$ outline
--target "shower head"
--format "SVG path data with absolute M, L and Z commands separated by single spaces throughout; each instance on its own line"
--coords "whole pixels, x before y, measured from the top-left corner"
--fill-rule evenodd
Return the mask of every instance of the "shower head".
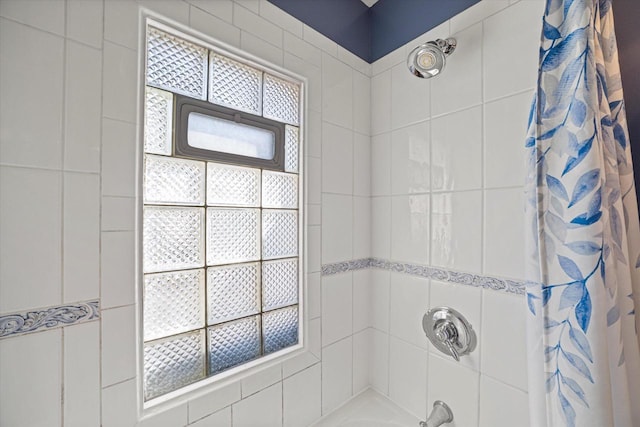
M 445 40 L 439 39 L 427 42 L 419 46 L 412 50 L 408 57 L 407 62 L 408 67 L 411 73 L 420 78 L 428 78 L 435 77 L 443 70 L 446 63 L 446 57 L 455 50 L 457 43 L 454 38 L 448 38 Z

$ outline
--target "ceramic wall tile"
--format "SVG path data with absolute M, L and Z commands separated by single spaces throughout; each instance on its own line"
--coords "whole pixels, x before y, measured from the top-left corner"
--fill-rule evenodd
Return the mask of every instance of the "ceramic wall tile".
M 427 415 L 427 368 L 428 354 L 426 350 L 414 346 L 394 337 L 390 337 L 389 372 L 389 397 L 397 404 L 417 417 L 424 419 Z
M 525 317 L 528 312 L 525 303 L 525 298 L 487 291 L 483 291 L 482 322 L 482 333 L 480 337 L 482 344 L 481 356 L 482 363 L 481 368 L 483 373 L 526 392 L 528 381 L 527 377 L 526 330 Z M 506 323 L 505 319 L 510 319 Z
M 4 426 L 61 426 L 62 392 L 62 334 L 61 330 L 54 330 L 40 333 L 11 338 L 0 341 L 0 369 L 2 376 L 0 383 L 0 424 Z M 46 349 L 46 363 L 43 362 L 42 349 Z
M 93 299 L 97 299 L 100 294 L 99 286 L 100 282 L 100 176 L 93 174 L 65 173 L 64 178 L 63 213 L 63 287 L 64 301 L 68 303 Z
M 353 215 L 352 197 L 344 195 L 324 194 L 322 198 L 323 203 L 322 208 L 322 263 L 347 260 L 352 258 L 353 231 L 352 227 Z
M 482 375 L 480 381 L 480 396 L 479 427 L 507 427 L 516 426 L 529 427 L 529 406 L 527 393 L 497 381 L 487 376 Z
M 404 261 L 425 264 L 429 264 L 429 239 L 430 195 L 409 195 L 407 196 L 392 196 L 391 201 L 391 258 Z
M 524 270 L 524 233 L 525 229 L 523 212 L 524 208 L 524 196 L 522 188 L 513 188 L 509 189 L 485 190 L 484 225 L 484 272 L 493 275 L 521 279 L 525 277 Z
M 61 252 L 62 242 L 62 177 L 60 172 L 0 166 L 0 255 L 0 313 L 5 313 L 55 305 L 61 302 L 62 289 L 61 276 L 62 256 Z
M 236 403 L 232 406 L 233 422 L 233 427 L 253 427 L 259 425 L 272 426 L 276 427 L 281 426 L 283 421 L 282 417 L 283 413 L 282 409 L 283 405 L 282 400 L 282 381 L 251 396 Z
M 322 342 L 323 348 L 352 334 L 352 300 L 353 296 L 352 279 L 352 273 L 329 276 L 322 277 Z
M 321 417 L 321 364 L 315 364 L 315 365 L 283 381 L 283 423 L 285 427 L 294 427 L 310 425 L 314 421 Z
M 379 74 L 375 73 L 371 80 L 371 135 L 377 135 L 391 130 L 391 98 L 392 94 L 391 81 L 391 69 Z
M 479 189 L 482 185 L 482 107 L 474 107 L 469 109 L 446 115 L 432 120 L 431 125 L 431 144 L 432 148 L 431 165 L 431 184 L 434 191 L 439 190 L 452 191 L 474 189 Z
M 88 47 L 80 43 L 68 41 L 66 46 L 64 140 L 64 153 L 63 162 L 65 170 L 70 170 L 90 172 L 100 172 L 100 162 L 101 136 L 100 132 L 101 106 L 102 56 L 100 50 Z M 102 13 L 102 1 L 88 1 L 74 0 L 69 3 L 68 14 L 77 8 L 86 9 L 93 8 L 95 4 L 100 6 L 99 17 Z M 94 26 L 101 29 L 102 22 Z
M 457 46 L 453 54 L 446 59 L 446 66 L 441 76 L 432 82 L 431 89 L 431 114 L 434 116 L 447 113 L 480 104 L 482 100 L 482 81 L 481 64 L 482 42 L 482 24 L 477 24 L 469 28 L 451 35 L 457 40 Z
M 233 2 L 212 2 L 204 0 L 191 0 L 197 7 L 191 6 L 190 11 L 190 26 L 193 28 L 232 46 L 240 46 L 240 38 L 241 30 L 227 22 L 226 17 L 226 11 L 220 11 L 220 14 L 212 13 L 211 8 L 222 8 L 229 9 L 229 22 L 231 19 Z
M 429 308 L 429 279 L 411 276 L 404 274 L 392 272 L 390 279 L 390 327 L 389 331 L 391 335 L 420 348 L 427 349 L 427 345 L 428 341 L 422 329 L 422 318 Z
M 322 58 L 322 76 L 323 74 L 322 87 L 323 91 L 322 98 L 322 106 L 323 120 L 351 129 L 353 126 L 353 80 L 352 76 L 353 72 L 350 67 L 328 54 L 323 53 Z
M 395 130 L 401 127 L 414 123 L 422 121 L 430 117 L 430 87 L 431 83 L 429 80 L 417 78 L 408 71 L 406 64 L 402 63 L 393 67 L 391 71 L 391 129 Z
M 432 354 L 428 361 L 428 383 L 427 402 L 432 402 L 439 400 L 446 402 L 452 409 L 455 415 L 453 426 L 458 427 L 474 426 L 478 425 L 478 413 L 479 373 L 458 364 L 454 360 L 449 361 Z
M 64 42 L 62 38 L 0 17 L 0 55 L 2 59 L 0 66 L 0 140 L 0 157 L 4 164 L 60 169 L 62 165 L 63 90 L 64 50 Z M 2 15 L 18 15 L 29 21 L 37 16 L 43 18 L 47 15 L 38 13 L 40 9 L 46 10 L 48 5 L 55 5 L 56 11 L 62 2 L 25 2 L 13 0 L 2 3 Z M 47 73 L 42 74 L 42 64 L 47 64 Z M 64 21 L 64 5 L 62 5 L 62 18 Z M 55 13 L 49 17 L 55 20 Z
M 480 273 L 482 266 L 482 220 L 481 216 L 482 208 L 482 191 L 473 191 L 433 194 L 431 201 L 431 263 L 435 266 L 454 268 L 469 272 Z
M 484 97 L 486 101 L 534 87 L 536 82 L 540 36 L 541 19 L 544 9 L 544 2 L 534 1 L 522 1 L 491 16 L 484 21 L 483 43 L 482 47 L 483 55 Z
M 522 186 L 525 180 L 525 152 L 523 148 L 527 130 L 527 118 L 530 110 L 533 97 L 533 92 L 526 92 L 485 104 L 484 114 L 485 132 L 484 157 L 484 178 L 485 188 L 491 188 L 513 186 Z
M 430 191 L 430 172 L 431 168 L 430 159 L 430 126 L 428 121 L 409 126 L 393 131 L 391 135 L 391 195 L 401 195 L 417 193 L 425 193 Z
M 280 26 L 276 25 L 245 8 L 234 5 L 233 25 L 256 36 L 260 39 L 280 48 L 283 46 L 283 30 Z
M 353 194 L 353 177 L 354 171 L 353 166 L 354 162 L 353 155 L 354 148 L 353 137 L 353 132 L 347 129 L 332 124 L 324 121 L 322 131 L 322 191 L 325 193 L 348 194 Z
M 322 414 L 324 415 L 336 408 L 350 398 L 352 394 L 352 338 L 348 337 L 329 346 L 322 349 Z
M 371 195 L 376 196 L 391 195 L 391 135 L 388 133 L 372 136 L 371 149 L 371 170 L 376 172 L 371 174 Z

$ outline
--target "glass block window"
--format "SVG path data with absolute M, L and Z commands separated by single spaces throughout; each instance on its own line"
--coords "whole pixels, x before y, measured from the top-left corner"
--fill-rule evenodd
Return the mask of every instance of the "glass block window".
M 150 400 L 207 378 L 220 375 L 271 354 L 300 345 L 301 317 L 301 214 L 301 83 L 202 43 L 155 27 L 151 23 L 147 31 L 142 207 L 143 335 L 144 400 Z M 177 149 L 178 130 L 181 126 L 189 131 L 199 148 L 263 159 L 280 156 L 278 162 L 263 167 L 260 163 L 227 161 Z M 232 120 L 196 115 L 192 123 L 178 111 L 184 102 L 204 108 L 222 108 Z M 264 129 L 251 123 L 273 123 L 282 130 L 280 145 L 274 144 Z M 256 147 L 255 155 L 246 153 Z

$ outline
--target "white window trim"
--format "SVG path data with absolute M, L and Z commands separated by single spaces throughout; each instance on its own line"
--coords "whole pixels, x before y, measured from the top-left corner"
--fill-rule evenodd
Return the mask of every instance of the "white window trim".
M 307 198 L 307 185 L 305 165 L 305 143 L 308 134 L 305 120 L 308 109 L 307 95 L 308 91 L 308 79 L 274 64 L 169 19 L 150 10 L 141 8 L 139 17 L 138 60 L 138 91 L 137 114 L 138 129 L 136 147 L 135 245 L 136 323 L 136 351 L 137 419 L 141 421 L 149 418 L 252 376 L 260 372 L 307 353 L 317 360 L 316 356 L 310 351 L 309 334 L 309 320 L 307 306 L 307 261 L 308 249 L 306 244 L 308 231 L 306 210 Z M 171 34 L 175 34 L 184 39 L 217 51 L 231 58 L 268 71 L 273 75 L 295 83 L 300 83 L 301 108 L 300 117 L 298 178 L 299 186 L 298 238 L 299 256 L 299 304 L 300 339 L 298 344 L 273 354 L 252 361 L 145 402 L 143 390 L 144 357 L 143 320 L 142 304 L 143 298 L 142 240 L 143 226 L 143 195 L 144 121 L 146 70 L 146 33 L 149 25 Z

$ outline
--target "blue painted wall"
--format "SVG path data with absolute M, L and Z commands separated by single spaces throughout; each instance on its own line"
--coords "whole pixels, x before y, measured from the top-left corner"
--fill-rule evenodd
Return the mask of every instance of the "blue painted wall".
M 380 0 L 370 9 L 359 0 L 267 0 L 326 36 L 369 63 L 373 62 L 481 0 Z
M 382 57 L 452 17 L 478 2 L 480 0 L 379 0 L 371 9 L 371 25 L 372 29 L 371 54 L 372 62 Z
M 625 102 L 626 106 L 635 175 L 636 191 L 640 200 L 640 77 L 640 0 L 613 0 L 613 6 L 621 69 Z
M 319 32 L 323 34 L 343 47 L 363 59 L 369 62 L 371 51 L 370 43 L 371 37 L 370 10 L 361 0 L 267 0 Z

